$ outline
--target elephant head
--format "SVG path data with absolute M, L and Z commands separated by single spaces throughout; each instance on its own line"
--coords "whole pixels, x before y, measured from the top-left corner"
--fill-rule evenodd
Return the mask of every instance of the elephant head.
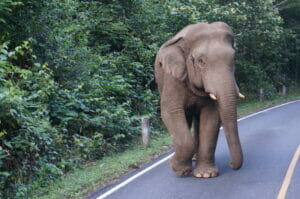
M 160 64 L 166 73 L 170 74 L 181 82 L 185 82 L 195 95 L 201 95 L 205 94 L 218 102 L 217 103 L 220 118 L 226 134 L 226 137 L 232 159 L 231 166 L 234 169 L 238 169 L 242 166 L 243 158 L 242 151 L 238 134 L 236 106 L 238 96 L 242 98 L 245 97 L 239 91 L 234 77 L 235 65 L 234 61 L 235 53 L 233 46 L 233 35 L 232 31 L 228 25 L 222 22 L 216 22 L 211 24 L 201 23 L 190 25 L 183 29 L 174 37 L 163 45 L 160 50 L 159 55 L 161 58 Z

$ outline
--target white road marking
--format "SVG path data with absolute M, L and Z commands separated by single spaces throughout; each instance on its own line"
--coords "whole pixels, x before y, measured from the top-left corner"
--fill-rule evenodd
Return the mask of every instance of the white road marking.
M 117 185 L 103 194 L 96 198 L 99 199 L 103 199 L 119 189 L 123 187 L 140 176 L 144 174 L 154 168 L 167 160 L 172 156 L 175 154 L 173 153 L 168 156 L 160 160 L 149 167 L 146 168 L 140 172 L 129 178 L 125 181 Z
M 294 170 L 297 164 L 298 160 L 300 156 L 300 145 L 299 145 L 293 157 L 286 174 L 282 185 L 278 195 L 277 198 L 278 199 L 285 199 L 286 194 L 290 183 L 294 172 Z
M 293 101 L 282 104 L 272 107 L 268 108 L 258 112 L 248 115 L 237 120 L 238 122 L 242 120 L 244 120 L 257 115 L 262 113 L 267 112 L 274 109 L 287 105 L 297 102 L 300 102 L 300 100 L 296 100 L 294 101 Z
M 146 173 L 164 162 L 174 155 L 174 153 L 173 153 L 168 156 L 160 160 L 152 165 L 148 167 L 131 177 L 119 184 L 114 187 L 96 198 L 97 199 L 103 199 L 110 195 L 121 188 L 125 186 L 140 176 Z M 279 105 L 263 110 L 249 115 L 241 118 L 237 120 L 238 122 L 249 118 L 265 112 L 290 104 L 297 102 L 300 102 L 300 100 L 297 100 L 293 101 Z M 282 198 L 278 198 L 276 199 L 280 199 Z M 219 128 L 222 129 L 222 128 L 223 127 Z

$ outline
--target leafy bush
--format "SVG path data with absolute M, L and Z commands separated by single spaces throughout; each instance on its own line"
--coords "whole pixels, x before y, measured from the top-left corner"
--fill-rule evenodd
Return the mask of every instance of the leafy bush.
M 128 90 L 131 86 L 120 76 L 104 76 L 94 75 L 88 87 L 82 85 L 72 91 L 63 89 L 54 81 L 53 73 L 46 64 L 34 63 L 36 57 L 31 55 L 31 49 L 27 40 L 21 46 L 17 46 L 14 50 L 10 50 L 7 43 L 2 44 L 0 51 L 1 81 L 0 124 L 1 131 L 0 136 L 0 182 L 1 190 L 6 190 L 0 194 L 3 198 L 17 197 L 24 198 L 27 193 L 27 184 L 36 178 L 48 180 L 56 177 L 75 166 L 79 166 L 83 161 L 96 159 L 112 151 L 121 150 L 137 133 L 137 118 L 129 110 L 131 101 L 127 99 L 128 95 L 133 95 Z M 91 88 L 94 92 L 84 92 Z M 111 96 L 108 100 L 106 96 Z
M 42 169 L 50 169 L 49 172 L 54 171 L 53 168 L 57 169 L 55 174 L 62 173 L 56 166 L 51 164 L 53 167 L 51 171 L 49 164 L 55 161 L 58 147 L 61 136 L 55 127 L 52 126 L 48 114 L 47 102 L 50 98 L 56 87 L 55 83 L 51 77 L 51 72 L 47 69 L 46 65 L 32 64 L 34 58 L 30 56 L 29 42 L 24 42 L 22 46 L 18 46 L 12 51 L 8 50 L 7 42 L 0 47 L 0 63 L 1 71 L 0 82 L 1 96 L 0 105 L 1 109 L 0 118 L 0 128 L 1 132 L 0 140 L 1 162 L 0 166 L 1 174 L 1 179 L 0 183 L 1 189 L 7 191 L 4 195 L 7 199 L 11 187 L 18 189 L 23 189 L 21 185 L 29 181 L 33 174 Z M 19 191 L 17 191 L 21 198 L 25 196 Z M 41 166 L 47 161 L 46 167 Z M 12 182 L 15 182 L 15 184 L 8 185 Z M 24 58 L 27 61 L 24 63 Z

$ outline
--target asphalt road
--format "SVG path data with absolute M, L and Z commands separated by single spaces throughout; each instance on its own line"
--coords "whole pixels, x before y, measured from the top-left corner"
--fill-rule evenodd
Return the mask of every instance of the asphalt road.
M 270 109 L 243 119 L 239 121 L 239 129 L 244 155 L 244 166 L 239 170 L 235 171 L 230 169 L 228 164 L 230 160 L 228 148 L 225 139 L 224 132 L 221 131 L 217 146 L 216 157 L 216 163 L 219 169 L 219 177 L 208 179 L 199 179 L 192 176 L 186 177 L 179 177 L 172 171 L 168 165 L 168 161 L 162 161 L 146 171 L 148 165 L 124 177 L 122 181 L 116 184 L 106 187 L 90 196 L 88 198 L 127 199 L 228 199 L 276 199 L 282 184 L 286 181 L 285 177 L 289 167 L 297 149 L 300 144 L 300 101 L 296 101 L 279 107 Z M 292 175 L 290 183 L 286 192 L 286 199 L 300 199 L 300 160 L 298 160 Z

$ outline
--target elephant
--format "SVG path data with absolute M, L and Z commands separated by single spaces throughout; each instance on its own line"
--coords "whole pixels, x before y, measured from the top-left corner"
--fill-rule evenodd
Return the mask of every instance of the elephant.
M 155 79 L 160 95 L 160 105 L 161 117 L 173 141 L 175 148 L 175 153 L 170 160 L 170 166 L 179 176 L 187 176 L 193 171 L 194 176 L 200 178 L 210 178 L 218 176 L 218 169 L 215 163 L 215 151 L 221 123 L 224 129 L 231 157 L 230 167 L 235 170 L 239 169 L 243 163 L 243 155 L 238 133 L 237 118 L 237 99 L 246 97 L 240 93 L 235 78 L 235 55 L 233 31 L 225 22 L 215 22 L 213 23 L 199 23 L 188 25 L 180 31 L 172 38 L 163 44 L 157 52 L 154 65 Z M 196 167 L 192 170 L 192 158 L 196 154 Z M 194 129 L 193 133 L 190 129 Z

